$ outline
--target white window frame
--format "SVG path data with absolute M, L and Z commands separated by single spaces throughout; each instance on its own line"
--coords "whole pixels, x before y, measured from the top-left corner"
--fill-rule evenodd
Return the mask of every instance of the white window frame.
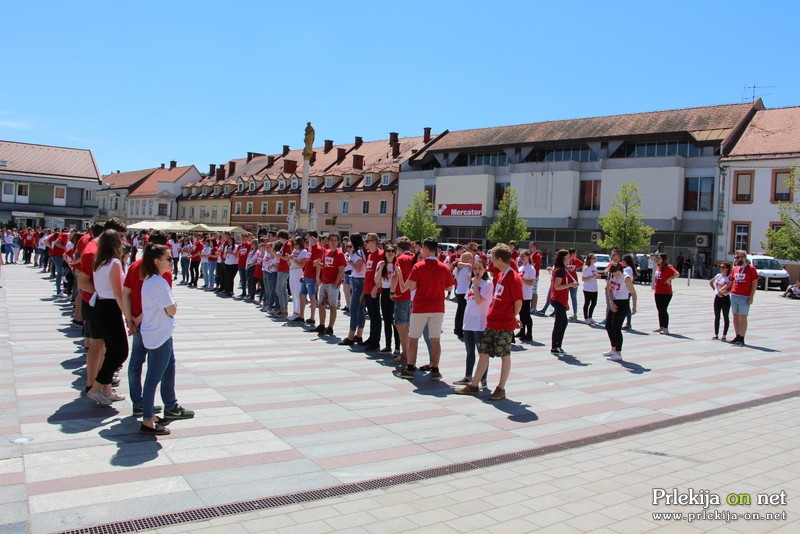
M 254 180 L 250 180 L 249 185 L 249 191 L 253 192 L 254 191 L 256 190 L 256 185 Z
M 266 215 L 268 212 L 268 201 L 262 201 L 261 204 L 261 209 L 260 214 L 262 215 Z
M 185 219 L 186 217 L 186 207 L 184 206 L 183 205 L 180 209 L 180 217 L 181 219 Z M 135 207 L 134 209 L 134 215 L 135 213 Z
M 285 179 L 281 177 L 278 181 L 278 189 L 281 190 L 285 189 L 286 183 Z
M 163 216 L 168 217 L 169 215 L 169 204 L 165 203 L 159 203 L 158 206 L 158 216 Z M 161 210 L 162 206 L 165 208 L 163 214 L 161 214 Z
M 373 183 L 373 177 L 370 175 L 366 175 L 364 178 L 364 186 L 367 187 L 371 187 Z
M 388 211 L 388 201 L 386 200 L 380 200 L 379 203 L 379 214 L 382 215 L 386 215 Z
M 235 210 L 234 214 L 238 214 L 237 215 L 241 214 L 241 202 L 236 202 L 235 205 Z
M 7 202 L 11 203 L 15 202 L 16 192 L 16 184 L 13 182 L 3 182 L 2 187 L 2 202 Z M 6 188 L 10 186 L 11 193 L 7 195 Z
M 17 182 L 16 185 L 16 203 L 29 204 L 30 183 L 25 183 Z M 19 190 L 23 187 L 25 188 L 26 194 L 22 195 Z
M 148 202 L 148 210 L 150 215 L 153 215 L 154 213 L 153 206 L 154 208 L 154 203 L 153 199 L 149 199 Z
M 253 213 L 253 203 L 252 201 L 248 201 L 246 204 L 246 214 L 248 215 L 252 215 Z
M 211 216 L 212 222 L 216 222 L 218 211 L 217 207 L 216 206 L 212 206 L 211 209 Z
M 240 193 L 244 191 L 244 186 L 243 182 L 239 181 L 237 185 L 237 191 Z
M 390 176 L 389 174 L 385 174 L 383 175 L 382 176 L 382 186 L 386 186 L 390 185 Z
M 296 210 L 296 201 L 288 201 L 288 205 L 287 212 L 291 212 L 293 209 Z
M 94 190 L 90 189 L 84 189 L 84 198 L 85 202 L 86 200 L 90 201 L 94 199 Z
M 222 222 L 226 222 L 228 219 L 228 209 L 227 207 L 223 207 L 222 210 Z
M 315 178 L 310 178 L 310 188 L 316 188 L 318 185 L 317 179 Z
M 350 187 L 351 185 L 351 177 L 349 176 L 345 176 L 344 179 L 344 187 Z
M 362 200 L 362 209 L 361 213 L 364 214 L 369 214 L 370 202 L 369 200 Z
M 341 203 L 341 214 L 345 215 L 350 213 L 349 212 L 349 201 L 344 199 Z
M 191 207 L 190 208 L 190 215 L 189 220 L 192 221 L 194 220 L 195 212 L 195 207 L 193 206 Z
M 327 188 L 331 188 L 333 185 L 333 181 L 332 177 L 326 177 L 325 180 L 325 187 Z
M 292 178 L 291 181 L 291 189 L 297 189 L 299 185 L 297 178 Z
M 276 201 L 275 204 L 275 214 L 278 215 L 282 215 L 283 213 L 283 201 Z
M 308 208 L 309 212 L 313 211 L 315 206 L 315 204 L 313 201 L 309 201 L 308 204 Z
M 325 201 L 323 205 L 323 214 L 328 215 L 329 213 L 329 201 Z
M 220 192 L 220 188 L 219 186 L 215 186 L 214 189 L 214 195 L 218 195 Z

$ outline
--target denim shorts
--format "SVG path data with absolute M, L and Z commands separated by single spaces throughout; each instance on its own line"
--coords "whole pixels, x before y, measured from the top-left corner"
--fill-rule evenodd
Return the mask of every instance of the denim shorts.
M 407 325 L 410 323 L 411 313 L 411 300 L 407 300 L 403 301 L 394 301 L 394 323 L 397 325 Z
M 300 295 L 308 295 L 316 298 L 317 292 L 317 282 L 315 278 L 302 278 L 302 283 Z
M 750 304 L 748 302 L 748 297 L 734 294 L 730 294 L 731 306 L 731 312 L 735 315 L 742 315 L 747 316 L 749 313 Z
M 343 280 L 343 285 L 351 285 L 351 278 L 352 278 L 351 274 L 345 274 Z

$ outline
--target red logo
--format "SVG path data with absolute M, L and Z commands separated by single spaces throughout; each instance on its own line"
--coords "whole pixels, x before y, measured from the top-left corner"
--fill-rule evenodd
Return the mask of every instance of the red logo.
M 438 216 L 482 216 L 482 204 L 438 204 L 436 212 Z

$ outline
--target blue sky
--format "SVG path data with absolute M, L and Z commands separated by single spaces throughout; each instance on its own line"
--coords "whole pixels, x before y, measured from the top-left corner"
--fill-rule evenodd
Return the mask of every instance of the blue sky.
M 800 63 L 796 38 L 800 9 L 799 2 L 689 1 L 417 1 L 177 1 L 141 2 L 9 0 L 3 3 L 0 37 L 0 139 L 93 149 L 102 173 L 153 167 L 173 159 L 207 172 L 208 164 L 245 156 L 247 152 L 278 153 L 284 144 L 300 149 L 306 120 L 314 122 L 317 142 L 386 139 L 391 130 L 404 136 L 420 135 L 427 125 L 435 132 L 572 118 L 740 102 L 752 98 L 746 85 L 775 86 L 755 89 L 769 108 L 800 105 Z

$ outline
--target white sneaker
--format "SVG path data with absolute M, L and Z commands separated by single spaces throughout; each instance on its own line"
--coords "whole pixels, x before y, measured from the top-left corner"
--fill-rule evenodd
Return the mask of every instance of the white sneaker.
M 86 395 L 87 397 L 101 405 L 110 406 L 113 401 L 106 397 L 102 391 L 90 391 Z
M 615 352 L 609 356 L 609 358 L 610 360 L 615 361 L 621 361 L 623 360 L 622 356 Z
M 666 328 L 662 328 L 660 332 L 661 334 L 668 335 L 669 333 L 668 329 Z
M 725 342 L 727 341 L 726 336 L 723 335 L 720 339 L 721 341 Z
M 609 357 L 616 353 L 615 352 L 614 350 L 609 350 L 611 351 L 604 352 L 602 356 Z
M 659 329 L 654 329 L 653 332 L 656 333 L 662 333 L 663 328 L 657 328 Z

